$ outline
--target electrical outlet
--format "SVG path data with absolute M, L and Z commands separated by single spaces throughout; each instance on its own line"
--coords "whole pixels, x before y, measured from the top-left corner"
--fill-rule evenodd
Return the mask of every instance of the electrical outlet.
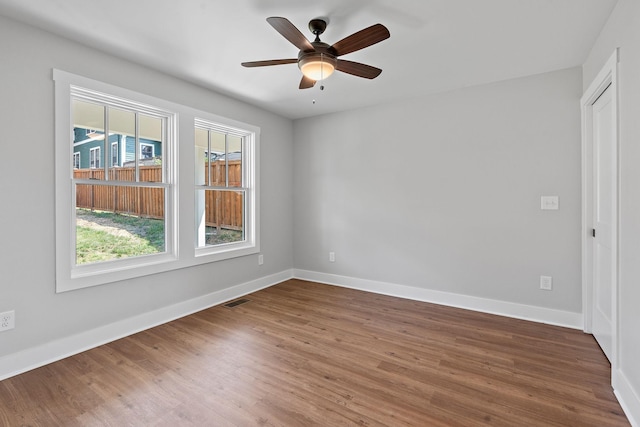
M 540 276 L 540 289 L 545 290 L 552 290 L 552 277 L 550 276 Z
M 264 263 L 264 258 L 263 254 L 259 254 L 258 259 L 258 265 L 263 265 Z
M 541 196 L 541 209 L 544 210 L 558 210 L 559 208 L 559 197 L 557 196 Z
M 329 261 L 331 262 L 335 262 L 335 252 L 329 252 Z
M 15 312 L 13 311 L 10 311 L 6 312 L 0 313 L 0 331 L 3 331 L 13 329 L 15 326 Z

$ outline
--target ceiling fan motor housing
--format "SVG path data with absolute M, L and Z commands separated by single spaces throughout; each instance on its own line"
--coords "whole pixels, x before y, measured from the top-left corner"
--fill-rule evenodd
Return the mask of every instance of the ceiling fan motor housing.
M 309 22 L 308 26 L 310 30 L 316 37 L 316 41 L 319 41 L 319 36 L 325 32 L 327 26 L 327 22 L 323 19 L 317 18 L 318 19 L 313 19 Z

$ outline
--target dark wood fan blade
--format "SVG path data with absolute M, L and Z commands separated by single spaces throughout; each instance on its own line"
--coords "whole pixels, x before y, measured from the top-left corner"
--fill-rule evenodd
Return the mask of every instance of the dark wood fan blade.
M 290 42 L 301 50 L 305 51 L 309 50 L 313 52 L 314 48 L 308 40 L 288 19 L 281 17 L 270 17 L 266 20 L 271 26 Z
M 381 69 L 375 67 L 360 63 L 346 60 L 338 59 L 336 69 L 343 72 L 356 76 L 365 78 L 372 79 L 376 78 L 382 71 Z
M 380 42 L 390 37 L 389 31 L 383 24 L 376 24 L 367 28 L 366 28 L 347 37 L 335 43 L 331 48 L 336 52 L 336 56 L 341 56 L 364 48 Z
M 247 67 L 257 67 L 268 66 L 288 64 L 297 63 L 299 59 L 281 59 L 277 60 L 267 60 L 259 61 L 245 62 L 241 63 L 242 66 Z
M 299 85 L 299 89 L 306 89 L 314 87 L 314 86 L 316 83 L 316 81 L 305 76 L 304 75 Z

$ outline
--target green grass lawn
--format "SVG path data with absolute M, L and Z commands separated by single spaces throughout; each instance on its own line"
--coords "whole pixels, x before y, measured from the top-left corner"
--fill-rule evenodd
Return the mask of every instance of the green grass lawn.
M 76 227 L 76 264 L 79 265 L 158 253 L 165 251 L 165 243 L 164 220 L 144 218 L 134 216 L 77 208 L 76 213 L 78 223 Z M 216 245 L 241 241 L 244 239 L 242 231 L 221 229 L 219 233 L 215 227 L 207 227 L 206 245 Z
M 83 209 L 77 209 L 77 219 L 89 221 L 86 225 L 76 225 L 76 261 L 77 265 L 90 263 L 157 253 L 165 251 L 164 234 L 164 221 L 105 212 L 90 211 Z
M 216 227 L 206 227 L 206 245 L 216 245 L 220 244 L 238 242 L 243 240 L 243 235 L 241 231 L 231 230 L 227 230 L 223 229 L 218 234 Z

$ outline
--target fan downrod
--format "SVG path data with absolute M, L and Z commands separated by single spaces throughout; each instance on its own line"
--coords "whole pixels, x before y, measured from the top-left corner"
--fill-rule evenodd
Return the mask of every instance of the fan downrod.
M 317 18 L 318 19 L 313 19 L 310 21 L 308 26 L 310 30 L 316 37 L 315 42 L 319 42 L 320 40 L 319 36 L 324 33 L 325 30 L 327 26 L 327 22 L 325 20 Z

